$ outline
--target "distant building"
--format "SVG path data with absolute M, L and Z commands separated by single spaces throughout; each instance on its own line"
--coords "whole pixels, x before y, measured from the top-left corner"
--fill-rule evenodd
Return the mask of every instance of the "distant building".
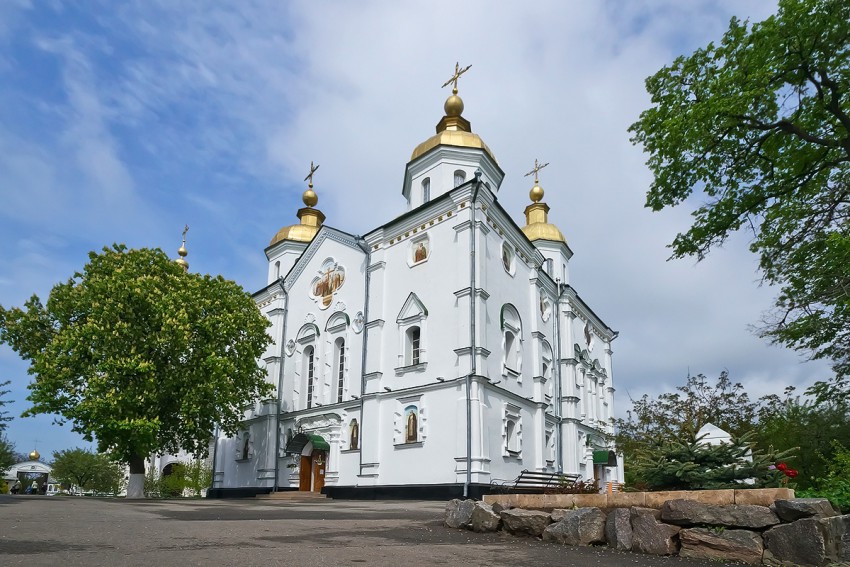
M 486 492 L 492 480 L 515 478 L 523 469 L 577 473 L 587 480 L 622 481 L 622 465 L 611 442 L 613 409 L 612 342 L 618 335 L 584 301 L 570 284 L 569 264 L 573 253 L 559 228 L 550 223 L 536 164 L 524 226 L 518 226 L 497 199 L 504 174 L 493 154 L 462 115 L 463 104 L 455 88 L 433 135 L 415 148 L 404 170 L 403 194 L 408 211 L 360 237 L 327 225 L 313 188 L 313 166 L 296 224 L 279 229 L 264 252 L 268 260 L 268 285 L 254 294 L 258 306 L 271 322 L 274 341 L 262 359 L 279 400 L 257 404 L 246 412 L 244 430 L 234 437 L 216 440 L 212 496 L 245 495 L 276 490 L 322 491 L 336 497 L 445 497 Z M 357 180 L 352 180 L 352 199 L 356 197 Z
M 21 493 L 34 482 L 39 487 L 46 483 L 46 494 L 50 495 L 54 494 L 60 490 L 59 483 L 50 477 L 53 468 L 40 460 L 40 455 L 37 450 L 33 450 L 29 455 L 29 459 L 18 463 L 14 465 L 5 471 L 3 477 L 10 488 L 16 481 L 20 481 L 22 486 Z

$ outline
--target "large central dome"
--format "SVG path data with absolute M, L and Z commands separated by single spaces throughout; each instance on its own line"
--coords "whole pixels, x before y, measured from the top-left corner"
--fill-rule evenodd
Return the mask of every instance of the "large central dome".
M 455 89 L 452 94 L 446 101 L 444 107 L 446 114 L 436 126 L 436 134 L 418 145 L 414 150 L 411 157 L 411 162 L 439 145 L 482 149 L 495 161 L 497 160 L 489 148 L 478 135 L 472 132 L 470 122 L 461 116 L 464 106 L 462 99 L 458 96 Z

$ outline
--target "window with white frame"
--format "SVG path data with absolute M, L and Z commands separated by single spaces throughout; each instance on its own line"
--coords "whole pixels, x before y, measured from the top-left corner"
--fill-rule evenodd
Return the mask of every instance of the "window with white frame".
M 426 328 L 428 311 L 416 295 L 412 292 L 408 297 L 397 317 L 400 344 L 396 374 L 400 375 L 410 371 L 424 371 L 427 363 L 426 350 Z
M 504 456 L 513 457 L 520 457 L 522 448 L 521 415 L 520 408 L 512 404 L 506 403 L 504 407 L 503 426 L 503 452 Z
M 345 338 L 339 338 L 335 341 L 334 352 L 334 366 L 336 385 L 336 402 L 340 404 L 343 400 L 345 384 Z
M 554 427 L 547 427 L 545 434 L 545 447 L 546 461 L 550 464 L 554 462 L 555 458 L 555 442 Z
M 422 190 L 422 203 L 426 203 L 430 201 L 430 178 L 426 178 L 421 182 Z
M 306 408 L 312 408 L 315 383 L 315 350 L 313 346 L 309 346 L 304 349 L 303 359 L 304 365 L 304 374 L 306 382 Z
M 503 344 L 503 375 L 509 375 L 520 376 L 522 369 L 522 340 L 521 336 L 522 330 L 521 320 L 515 307 L 509 304 L 505 304 L 502 308 L 501 321 Z
M 456 170 L 454 173 L 454 187 L 457 187 L 465 182 L 466 174 L 463 170 Z
M 553 363 L 553 356 L 551 346 L 544 340 L 541 345 L 541 365 L 540 372 L 545 381 L 544 395 L 551 400 L 554 394 Z

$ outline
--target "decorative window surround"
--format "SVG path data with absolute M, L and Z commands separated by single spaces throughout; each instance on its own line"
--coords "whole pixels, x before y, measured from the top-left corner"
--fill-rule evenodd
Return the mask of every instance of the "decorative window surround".
M 521 460 L 522 446 L 522 430 L 521 411 L 520 407 L 506 402 L 504 406 L 502 434 L 503 438 L 503 457 L 517 458 Z

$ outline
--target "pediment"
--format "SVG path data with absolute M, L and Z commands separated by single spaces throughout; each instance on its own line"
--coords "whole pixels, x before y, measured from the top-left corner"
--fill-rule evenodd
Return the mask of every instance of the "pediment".
M 415 293 L 411 292 L 405 301 L 397 317 L 397 323 L 407 323 L 425 318 L 428 314 L 428 311 L 422 302 Z

